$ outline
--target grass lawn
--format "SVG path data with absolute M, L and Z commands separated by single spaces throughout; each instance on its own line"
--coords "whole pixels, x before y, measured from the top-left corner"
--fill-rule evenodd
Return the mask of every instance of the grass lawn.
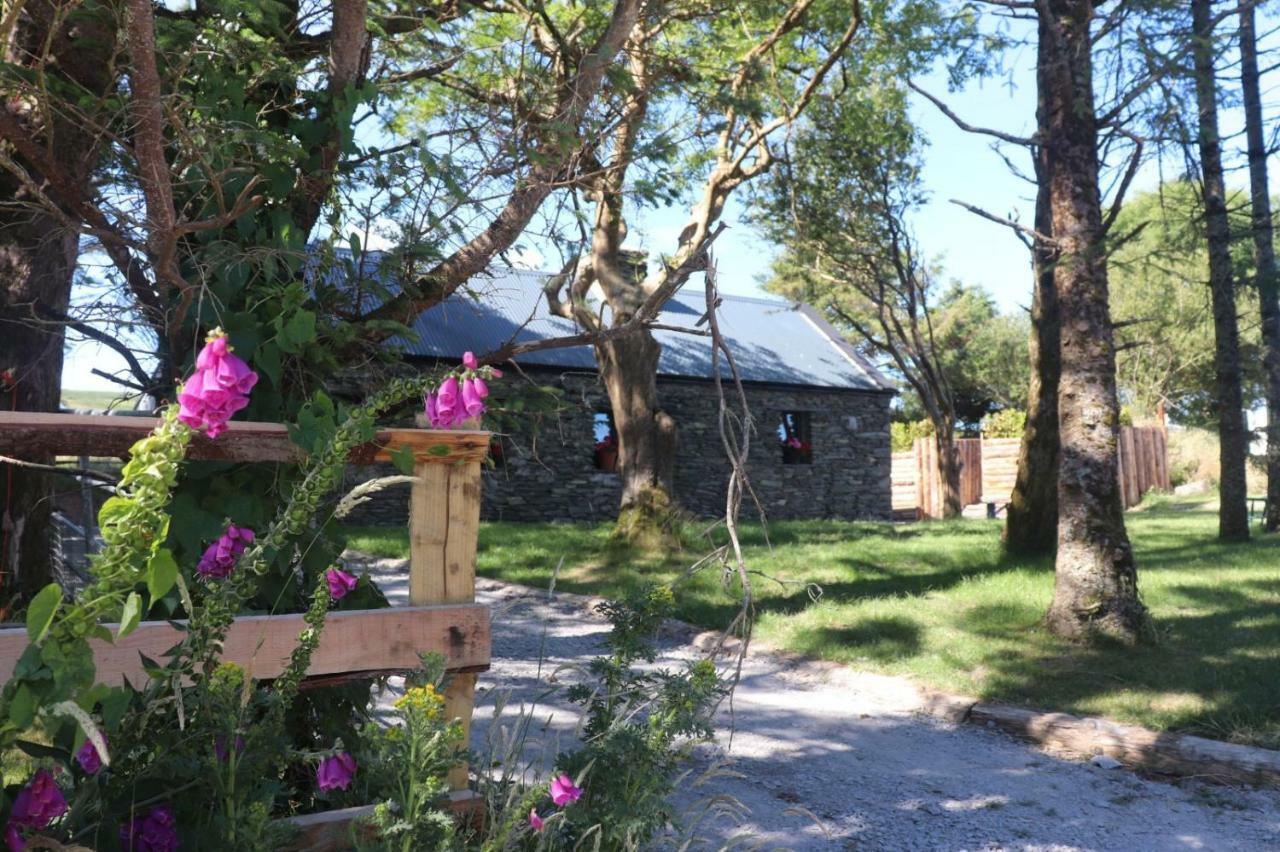
M 1216 513 L 1171 505 L 1157 505 L 1128 513 L 1127 520 L 1137 553 L 1141 591 L 1156 620 L 1159 642 L 1136 649 L 1070 646 L 1050 638 L 1038 625 L 1051 597 L 1051 563 L 1005 558 L 999 547 L 999 522 L 966 521 L 897 525 L 826 521 L 772 522 L 768 545 L 758 524 L 743 531 L 749 567 L 777 579 L 756 578 L 759 615 L 757 636 L 786 649 L 871 670 L 907 675 L 941 689 L 1009 703 L 1088 714 L 1271 747 L 1280 747 L 1280 536 L 1268 536 L 1239 546 L 1216 543 Z M 673 582 L 698 554 L 693 550 L 672 556 L 637 553 L 609 542 L 607 525 L 488 523 L 481 528 L 479 570 L 481 575 L 545 588 L 563 558 L 557 584 L 563 590 L 616 596 L 645 581 Z M 706 573 L 686 581 L 676 590 L 680 618 L 706 627 L 721 627 L 736 608 L 733 592 L 722 589 L 718 577 Z M 408 542 L 403 530 L 351 529 L 350 546 L 384 556 L 405 556 Z

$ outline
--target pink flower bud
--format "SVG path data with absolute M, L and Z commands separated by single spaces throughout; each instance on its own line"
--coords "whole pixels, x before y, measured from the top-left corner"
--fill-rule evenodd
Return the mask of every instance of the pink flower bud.
M 355 758 L 347 752 L 340 752 L 323 759 L 317 769 L 317 784 L 320 790 L 325 791 L 336 789 L 346 790 L 353 780 L 357 767 Z
M 331 568 L 326 571 L 326 579 L 330 595 L 333 600 L 339 600 L 354 589 L 358 581 L 357 576 L 336 568 Z

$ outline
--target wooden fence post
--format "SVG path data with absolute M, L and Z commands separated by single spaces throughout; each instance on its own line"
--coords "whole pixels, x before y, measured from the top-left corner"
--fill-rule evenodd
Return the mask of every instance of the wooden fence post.
M 415 458 L 415 481 L 411 490 L 409 530 L 410 544 L 409 596 L 411 605 L 471 602 L 475 600 L 475 563 L 481 501 L 481 462 L 477 460 L 444 460 L 423 453 Z M 475 673 L 456 673 L 446 691 L 446 716 L 461 719 L 465 738 L 469 737 L 476 679 Z M 463 763 L 450 772 L 449 783 L 454 791 L 468 788 L 468 767 Z

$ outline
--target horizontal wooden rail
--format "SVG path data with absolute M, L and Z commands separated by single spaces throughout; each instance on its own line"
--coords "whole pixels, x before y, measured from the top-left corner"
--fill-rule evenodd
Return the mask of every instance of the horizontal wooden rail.
M 55 455 L 80 456 L 126 456 L 131 446 L 154 429 L 158 421 L 149 417 L 11 412 L 0 412 L 0 454 L 19 458 Z M 287 428 L 283 424 L 232 421 L 224 434 L 212 441 L 200 433 L 194 436 L 187 455 L 191 459 L 249 462 L 299 462 L 307 453 L 290 439 Z M 386 429 L 379 431 L 373 444 L 353 450 L 352 461 L 363 463 L 389 459 L 389 452 L 408 447 L 419 457 L 436 462 L 482 461 L 489 451 L 490 437 L 488 432 L 467 430 Z
M 420 665 L 420 653 L 442 653 L 449 669 L 473 671 L 486 668 L 490 661 L 490 626 L 487 606 L 470 603 L 331 612 L 308 670 L 308 677 L 364 672 L 408 671 Z M 306 628 L 303 613 L 282 615 L 238 617 L 227 634 L 222 659 L 241 664 L 253 678 L 272 679 L 280 675 L 288 663 L 301 631 Z M 169 622 L 145 622 L 117 644 L 92 640 L 98 681 L 116 685 L 126 676 L 137 685 L 146 677 L 139 654 L 164 663 L 164 654 L 182 638 Z M 25 628 L 0 628 L 0 683 L 8 680 L 29 640 Z

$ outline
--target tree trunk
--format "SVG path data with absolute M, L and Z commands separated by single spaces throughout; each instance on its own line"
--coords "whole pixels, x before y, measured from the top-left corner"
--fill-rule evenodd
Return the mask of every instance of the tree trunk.
M 661 347 L 648 330 L 641 331 L 598 342 L 595 347 L 600 373 L 610 400 L 618 442 L 618 472 L 622 485 L 617 533 L 626 540 L 664 542 L 675 533 L 676 509 L 674 494 L 675 459 L 677 431 L 675 422 L 659 405 L 656 377 Z
M 961 458 L 955 436 L 954 417 L 935 423 L 935 436 L 937 467 L 943 496 L 942 518 L 954 518 L 961 515 L 963 509 L 961 491 Z
M 77 254 L 77 236 L 51 217 L 20 209 L 0 213 L 0 324 L 5 330 L 0 336 L 1 403 L 5 410 L 56 412 L 60 406 L 64 332 L 62 325 L 36 322 L 35 303 L 63 315 L 67 309 Z M 25 600 L 51 580 L 52 524 L 51 515 L 55 478 L 27 469 L 3 465 L 3 515 L 0 519 L 0 554 L 6 603 L 13 603 L 15 593 Z M 0 197 L 20 199 L 23 193 L 5 175 L 0 175 Z M 53 457 L 25 459 L 49 465 Z
M 1138 596 L 1136 566 L 1125 528 L 1118 482 L 1118 417 L 1113 330 L 1109 315 L 1109 297 L 1098 180 L 1097 133 L 1091 74 L 1091 21 L 1094 9 L 1088 0 L 1043 0 L 1037 5 L 1044 44 L 1039 60 L 1041 80 L 1040 107 L 1045 114 L 1043 142 L 1052 231 L 1060 255 L 1052 273 L 1061 317 L 1061 369 L 1058 400 L 1060 442 L 1058 539 L 1053 600 L 1045 618 L 1048 630 L 1065 638 L 1082 639 L 1104 636 L 1134 643 L 1144 631 L 1147 613 Z
M 1027 401 L 1027 416 L 1020 447 L 1016 481 L 1007 509 L 1003 539 L 1006 552 L 1018 556 L 1040 556 L 1053 554 L 1057 541 L 1059 439 L 1057 398 L 1059 387 L 1061 322 L 1054 285 L 1055 250 L 1051 244 L 1036 239 L 1033 249 L 1033 292 L 1029 346 L 1031 373 Z M 1035 153 L 1038 184 L 1034 227 L 1039 234 L 1052 234 L 1049 186 L 1045 176 L 1042 145 Z M 1038 122 L 1042 127 L 1046 116 L 1038 113 Z
M 1268 186 L 1266 142 L 1262 115 L 1254 7 L 1248 5 L 1241 7 L 1239 32 L 1243 105 L 1247 140 L 1256 282 L 1260 304 L 1265 393 L 1268 417 L 1266 439 L 1267 501 L 1263 527 L 1270 532 L 1280 529 L 1280 286 L 1275 259 L 1272 217 Z
M 0 169 L 0 198 L 7 203 L 0 211 L 0 370 L 3 408 L 34 411 L 57 411 L 60 405 L 64 326 L 37 321 L 36 304 L 64 316 L 68 306 L 78 250 L 78 232 L 45 209 L 29 189 L 7 169 Z M 107 94 L 115 83 L 115 15 L 68 0 L 32 0 L 19 8 L 17 20 L 0 60 L 31 73 L 31 57 L 48 56 L 43 71 L 54 91 L 73 90 L 81 94 L 80 109 L 92 108 L 83 98 Z M 5 601 L 11 603 L 15 592 L 27 597 L 51 580 L 51 503 L 53 484 L 47 475 L 2 465 L 0 553 Z M 72 111 L 40 109 L 29 96 L 9 93 L 0 107 L 49 151 L 70 180 L 86 187 L 97 160 L 99 137 L 92 126 Z M 38 185 L 41 172 L 11 149 L 11 155 Z M 28 460 L 49 464 L 49 457 Z
M 1215 371 L 1219 425 L 1221 475 L 1220 480 L 1219 536 L 1223 540 L 1243 540 L 1249 538 L 1246 480 L 1248 438 L 1243 409 L 1236 300 L 1231 266 L 1230 243 L 1231 239 L 1218 125 L 1211 0 L 1192 0 L 1193 34 L 1193 57 L 1198 118 L 1198 137 L 1215 337 Z

